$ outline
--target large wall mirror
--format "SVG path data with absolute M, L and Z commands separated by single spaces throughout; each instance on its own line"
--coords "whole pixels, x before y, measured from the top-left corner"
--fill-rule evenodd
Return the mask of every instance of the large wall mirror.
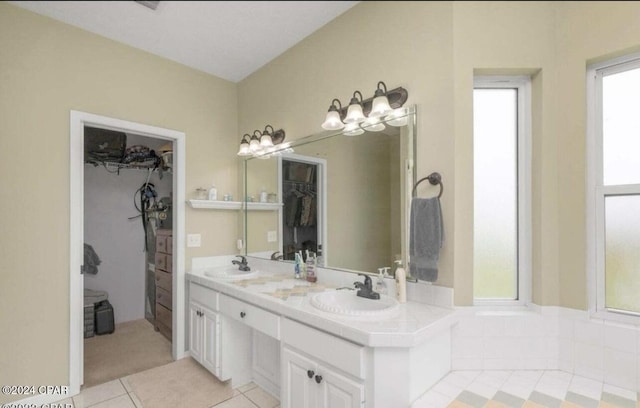
M 319 266 L 350 271 L 374 273 L 381 267 L 390 267 L 392 272 L 395 259 L 402 259 L 405 266 L 408 255 L 408 220 L 412 189 L 415 178 L 415 165 L 416 112 L 413 106 L 405 109 L 403 116 L 382 123 L 375 131 L 365 130 L 362 134 L 350 135 L 343 131 L 323 132 L 280 145 L 277 151 L 260 157 L 251 157 L 244 161 L 245 190 L 246 200 L 244 214 L 245 255 L 287 262 L 294 261 L 296 251 L 306 257 L 306 250 L 317 254 Z

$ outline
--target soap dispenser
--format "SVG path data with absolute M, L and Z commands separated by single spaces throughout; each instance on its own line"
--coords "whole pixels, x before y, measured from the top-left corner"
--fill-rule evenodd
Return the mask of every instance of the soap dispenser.
M 384 268 L 378 268 L 378 277 L 377 279 L 375 291 L 381 294 L 385 294 L 385 296 L 388 292 L 387 284 L 384 282 L 384 278 L 388 276 L 388 270 L 391 268 L 387 267 L 382 267 Z
M 396 269 L 395 274 L 397 293 L 397 298 L 398 302 L 402 303 L 406 303 L 406 272 L 402 265 L 402 260 L 396 260 L 395 262 L 397 265 Z

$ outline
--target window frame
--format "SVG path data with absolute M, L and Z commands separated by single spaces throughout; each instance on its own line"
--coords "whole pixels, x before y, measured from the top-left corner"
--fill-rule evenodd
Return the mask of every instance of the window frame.
M 589 310 L 590 315 L 596 318 L 631 324 L 640 324 L 640 313 L 614 309 L 606 308 L 606 281 L 605 201 L 607 196 L 640 195 L 640 184 L 612 185 L 604 186 L 603 153 L 603 121 L 602 114 L 603 80 L 605 76 L 640 68 L 640 53 L 634 53 L 598 63 L 589 65 L 586 72 L 587 90 L 587 201 L 587 279 Z
M 497 75 L 495 76 L 475 76 L 473 90 L 480 89 L 516 89 L 517 93 L 517 171 L 517 218 L 516 222 L 517 234 L 517 241 L 516 299 L 473 298 L 474 306 L 503 306 L 507 307 L 520 306 L 527 306 L 531 301 L 532 271 L 532 248 L 531 173 L 531 158 L 532 146 L 531 129 L 532 113 L 531 90 L 531 76 L 511 76 Z

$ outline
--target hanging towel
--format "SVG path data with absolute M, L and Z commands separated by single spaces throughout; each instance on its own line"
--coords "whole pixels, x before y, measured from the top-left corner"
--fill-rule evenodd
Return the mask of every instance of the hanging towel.
M 98 273 L 98 266 L 101 262 L 98 256 L 92 247 L 92 246 L 85 243 L 84 246 L 84 264 L 82 265 L 82 269 L 83 273 L 90 274 L 94 275 Z
M 409 271 L 412 276 L 420 280 L 431 282 L 436 281 L 438 276 L 438 262 L 440 251 L 444 238 L 444 233 L 440 201 L 438 197 L 432 198 L 414 198 L 411 204 L 410 227 L 410 254 Z

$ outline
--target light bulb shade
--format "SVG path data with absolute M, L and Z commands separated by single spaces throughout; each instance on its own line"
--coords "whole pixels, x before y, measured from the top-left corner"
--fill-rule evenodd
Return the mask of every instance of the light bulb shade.
M 260 145 L 261 147 L 266 148 L 273 147 L 273 143 L 271 135 L 267 134 L 268 133 L 263 133 L 260 139 Z
M 348 108 L 346 117 L 343 123 L 350 124 L 362 122 L 365 118 L 361 104 L 356 102 L 357 103 L 351 103 Z
M 387 124 L 391 126 L 398 127 L 407 125 L 408 121 L 406 110 L 403 108 L 396 109 L 389 115 L 385 119 Z
M 356 136 L 360 135 L 364 133 L 364 130 L 360 128 L 360 127 L 357 123 L 353 123 L 351 124 L 347 124 L 344 129 L 344 133 L 342 133 L 346 136 Z
M 237 154 L 240 156 L 247 156 L 251 154 L 250 148 L 249 147 L 249 143 L 245 141 L 244 141 L 240 144 L 240 148 Z
M 371 112 L 369 113 L 369 117 L 380 117 L 391 113 L 393 109 L 390 107 L 388 99 L 386 95 L 380 95 L 382 96 L 377 96 L 373 99 L 372 104 Z
M 361 126 L 364 129 L 368 131 L 376 132 L 381 131 L 385 129 L 385 125 L 381 122 L 379 118 L 375 117 L 368 117 Z
M 258 137 L 253 136 L 249 144 L 249 148 L 251 152 L 255 152 L 259 150 L 260 150 L 260 143 L 257 138 Z
M 336 130 L 341 129 L 345 126 L 341 119 L 338 111 L 332 106 L 327 113 L 325 121 L 321 125 L 323 129 L 328 130 Z

